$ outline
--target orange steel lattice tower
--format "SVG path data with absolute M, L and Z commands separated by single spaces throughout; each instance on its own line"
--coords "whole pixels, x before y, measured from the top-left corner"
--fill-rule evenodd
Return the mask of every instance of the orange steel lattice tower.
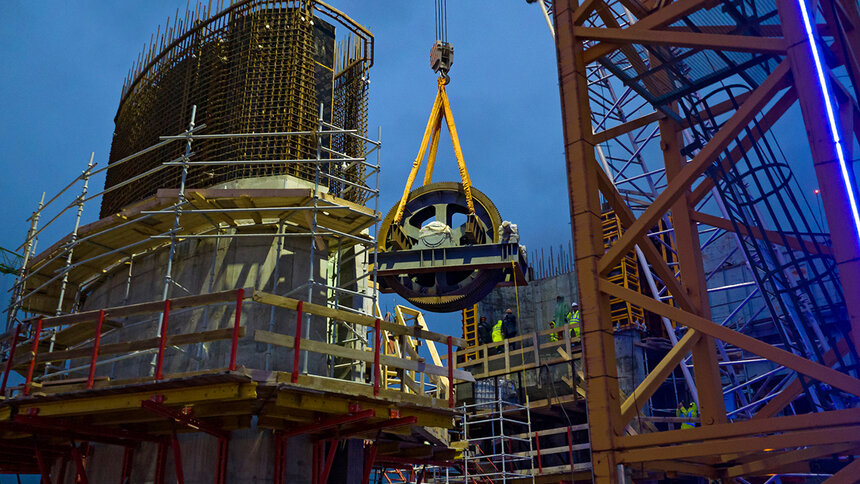
M 595 483 L 624 483 L 625 473 L 702 476 L 736 483 L 735 478 L 787 472 L 810 472 L 810 460 L 834 456 L 831 482 L 854 482 L 860 459 L 846 465 L 860 446 L 860 382 L 857 378 L 857 348 L 860 341 L 860 237 L 856 182 L 849 159 L 860 132 L 858 103 L 860 13 L 854 0 L 743 0 L 728 2 L 705 0 L 559 0 L 553 6 L 576 268 L 582 311 L 584 364 Z M 629 397 L 620 399 L 610 304 L 615 297 L 685 327 L 678 342 Z M 713 291 L 703 265 L 702 249 L 717 235 L 735 239 L 752 276 L 748 285 L 781 339 L 780 344 L 760 339 L 731 314 L 724 320 L 713 318 L 709 298 Z M 625 431 L 651 396 L 690 352 L 702 423 L 698 428 L 631 435 Z M 751 355 L 770 363 L 779 377 L 755 395 L 741 397 L 724 387 L 734 373 L 719 365 L 726 354 Z M 613 284 L 608 274 L 632 249 L 665 289 L 653 297 Z M 815 172 L 828 225 L 816 228 L 804 206 L 797 173 Z M 623 234 L 605 251 L 600 219 L 607 206 L 619 216 Z M 800 149 L 785 153 L 778 148 L 792 133 L 781 127 L 804 124 L 811 158 Z M 677 264 L 670 265 L 651 234 L 665 223 L 671 230 Z

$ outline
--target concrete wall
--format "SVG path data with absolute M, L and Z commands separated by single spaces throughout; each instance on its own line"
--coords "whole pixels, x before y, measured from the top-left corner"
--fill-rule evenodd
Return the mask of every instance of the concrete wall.
M 642 332 L 632 329 L 625 329 L 614 333 L 615 341 L 615 347 L 619 386 L 620 390 L 627 396 L 631 394 L 638 384 L 642 382 L 647 374 L 645 364 L 645 350 L 641 345 Z M 644 414 L 650 414 L 646 404 L 642 412 Z
M 566 304 L 578 299 L 575 271 L 557 276 L 529 282 L 528 286 L 515 288 L 511 287 L 500 287 L 495 289 L 483 300 L 479 303 L 479 316 L 485 316 L 492 321 L 502 318 L 506 308 L 512 308 L 515 313 L 519 300 L 519 330 L 521 334 L 544 330 L 549 328 L 548 324 L 554 317 L 557 296 L 563 296 Z M 634 330 L 615 331 L 615 347 L 620 389 L 626 394 L 630 394 L 646 375 L 644 350 L 641 346 L 641 332 Z
M 253 426 L 249 429 L 233 431 L 230 443 L 226 483 L 260 484 L 273 482 L 274 460 L 274 446 L 271 431 L 258 429 Z M 179 434 L 184 483 L 189 484 L 210 484 L 214 482 L 219 441 L 213 437 L 203 434 Z M 87 475 L 90 483 L 119 482 L 123 460 L 124 447 L 112 445 L 96 445 L 87 464 Z M 311 482 L 312 444 L 306 436 L 287 439 L 286 482 L 306 484 Z M 155 481 L 155 464 L 157 457 L 157 444 L 143 443 L 135 451 L 130 483 L 150 484 Z M 176 470 L 173 449 L 168 449 L 166 465 L 165 482 L 176 482 Z M 63 482 L 74 482 L 74 463 L 68 463 Z M 52 476 L 59 476 L 59 461 L 53 471 Z M 54 482 L 60 481 L 55 477 Z
M 239 288 L 253 288 L 308 301 L 308 287 L 290 293 L 310 280 L 311 239 L 307 237 L 276 238 L 274 228 L 241 227 L 224 232 L 241 234 L 264 233 L 272 236 L 216 239 L 185 239 L 177 244 L 173 260 L 172 277 L 176 284 L 170 286 L 168 297 L 203 294 Z M 165 247 L 155 251 L 135 256 L 132 263 L 115 269 L 91 287 L 82 303 L 83 310 L 162 300 L 169 249 Z M 239 343 L 237 364 L 248 368 L 277 371 L 292 371 L 293 351 L 253 342 L 253 330 L 260 329 L 295 335 L 296 312 L 246 301 L 242 308 L 242 324 L 247 331 Z M 229 450 L 227 482 L 241 484 L 272 482 L 274 445 L 271 431 L 256 429 L 254 417 L 250 428 L 233 432 Z M 231 341 L 223 340 L 166 349 L 163 374 L 227 368 L 229 361 Z M 192 484 L 213 482 L 217 453 L 217 439 L 204 434 L 179 434 L 185 481 Z M 181 334 L 233 327 L 235 303 L 191 309 L 177 309 L 170 312 L 167 334 Z M 154 373 L 154 352 L 143 352 L 115 362 L 99 365 L 95 376 L 114 380 L 147 376 Z M 96 445 L 88 472 L 89 482 L 114 482 L 119 479 L 124 449 L 118 446 Z M 105 335 L 101 344 L 114 343 L 155 337 L 158 333 L 160 313 L 120 320 L 121 328 Z M 287 482 L 310 483 L 312 447 L 305 436 L 288 439 Z M 132 482 L 153 483 L 157 445 L 143 444 L 136 450 Z M 308 187 L 308 183 L 286 177 L 269 177 L 264 179 L 236 181 L 216 188 L 277 188 Z M 313 280 L 325 284 L 331 270 L 328 250 L 315 249 Z M 323 355 L 308 353 L 308 373 L 327 375 L 327 365 Z M 309 337 L 319 341 L 326 341 L 326 319 L 313 317 Z M 172 449 L 168 454 L 166 483 L 176 480 Z M 316 289 L 310 301 L 325 305 L 326 295 L 323 290 Z M 339 301 L 344 305 L 362 304 L 355 297 Z M 351 264 L 362 271 L 364 262 L 362 258 Z M 72 478 L 73 466 L 68 467 L 66 483 Z M 350 288 L 363 290 L 367 284 L 363 282 Z M 72 363 L 72 367 L 89 363 L 82 359 Z M 348 279 L 354 278 L 357 270 L 350 270 Z M 81 371 L 72 376 L 87 376 Z
M 230 239 L 187 239 L 177 244 L 172 273 L 177 284 L 170 288 L 168 297 L 202 294 L 244 287 L 284 294 L 308 281 L 310 266 L 309 238 L 286 238 L 283 248 L 271 237 L 242 237 Z M 154 253 L 136 257 L 129 268 L 117 271 L 109 276 L 87 296 L 84 310 L 161 300 L 169 251 L 165 248 Z M 251 368 L 292 371 L 291 349 L 278 347 L 270 348 L 252 341 L 254 329 L 262 329 L 295 334 L 296 312 L 245 301 L 242 310 L 242 323 L 246 328 L 246 336 L 239 341 L 238 365 Z M 221 340 L 166 350 L 163 370 L 165 374 L 227 367 L 229 361 L 230 341 Z M 232 327 L 235 315 L 235 303 L 170 311 L 167 334 L 190 333 Z M 103 344 L 156 337 L 159 327 L 159 313 L 121 320 L 122 328 L 103 337 Z M 98 367 L 97 375 L 120 379 L 151 375 L 152 352 Z M 327 253 L 315 252 L 315 281 L 324 283 Z M 310 336 L 318 340 L 325 340 L 325 321 L 313 317 Z M 317 289 L 312 302 L 324 304 L 324 293 Z M 307 287 L 291 296 L 307 299 Z M 319 372 L 323 369 L 318 365 L 313 371 Z
M 505 308 L 511 308 L 516 315 L 519 304 L 519 314 L 518 321 L 520 334 L 549 329 L 548 323 L 553 319 L 556 305 L 556 296 L 562 296 L 567 304 L 576 299 L 578 295 L 575 271 L 554 277 L 533 281 L 529 281 L 528 286 L 516 287 L 497 287 L 478 304 L 479 317 L 486 316 L 490 322 L 496 321 L 504 316 Z

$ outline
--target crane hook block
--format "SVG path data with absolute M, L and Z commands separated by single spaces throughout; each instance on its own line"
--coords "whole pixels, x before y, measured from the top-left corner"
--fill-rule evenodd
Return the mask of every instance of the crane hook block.
M 454 51 L 453 44 L 437 40 L 432 46 L 430 54 L 430 61 L 432 70 L 446 77 L 447 73 L 450 69 L 453 62 L 453 55 Z

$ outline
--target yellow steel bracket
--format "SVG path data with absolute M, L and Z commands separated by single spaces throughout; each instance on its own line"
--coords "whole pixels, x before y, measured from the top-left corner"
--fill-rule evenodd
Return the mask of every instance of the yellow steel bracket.
M 475 211 L 471 191 L 471 183 L 460 145 L 449 100 L 445 88 L 447 81 L 441 77 L 437 80 L 438 90 L 426 129 L 416 158 L 413 163 L 403 194 L 399 202 L 393 223 L 398 225 L 402 220 L 407 199 L 419 171 L 429 144 L 430 148 L 428 156 L 428 162 L 423 183 L 425 185 L 431 183 L 443 118 L 447 124 L 466 197 L 469 214 L 474 215 Z

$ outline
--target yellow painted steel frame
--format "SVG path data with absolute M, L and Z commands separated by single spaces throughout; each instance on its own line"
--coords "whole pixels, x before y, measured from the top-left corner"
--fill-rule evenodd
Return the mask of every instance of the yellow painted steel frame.
M 416 158 L 413 163 L 403 194 L 401 198 L 393 221 L 395 225 L 401 222 L 408 197 L 422 163 L 429 143 L 430 149 L 428 156 L 428 162 L 423 183 L 425 185 L 431 183 L 433 170 L 441 132 L 442 120 L 445 119 L 450 135 L 460 175 L 465 193 L 469 214 L 475 214 L 474 204 L 471 193 L 471 183 L 462 152 L 450 104 L 445 87 L 446 83 L 445 79 L 440 77 L 437 81 L 438 90 L 426 129 Z
M 849 352 L 846 340 L 824 355 L 825 366 L 712 322 L 696 223 L 733 231 L 727 220 L 696 214 L 696 207 L 714 184 L 703 172 L 725 153 L 722 163 L 731 165 L 759 136 L 746 129 L 755 118 L 765 132 L 794 104 L 799 103 L 806 125 L 817 176 L 823 186 L 838 178 L 829 152 L 833 147 L 825 130 L 823 109 L 811 94 L 818 92 L 809 58 L 809 46 L 796 0 L 776 0 L 781 24 L 768 37 L 704 33 L 675 28 L 683 17 L 721 6 L 713 0 L 642 1 L 617 0 L 631 18 L 631 26 L 620 29 L 608 0 L 558 0 L 553 4 L 575 260 L 582 316 L 582 339 L 594 481 L 599 484 L 623 482 L 620 467 L 627 466 L 643 472 L 696 475 L 733 482 L 737 476 L 756 476 L 805 467 L 813 459 L 831 455 L 857 456 L 860 448 L 860 408 L 775 417 L 804 390 L 800 379 L 814 379 L 860 397 L 860 380 L 831 367 L 837 355 Z M 660 86 L 643 74 L 648 68 L 639 54 L 642 43 L 719 51 L 764 52 L 782 60 L 763 82 L 739 101 L 739 107 L 701 115 L 705 117 L 725 115 L 719 129 L 691 160 L 681 154 L 683 124 L 658 111 L 594 134 L 587 66 L 616 50 L 644 80 L 645 89 L 659 91 Z M 619 391 L 610 304 L 611 297 L 621 299 L 688 328 L 686 333 L 627 399 Z M 656 122 L 668 184 L 637 218 L 596 158 L 597 145 Z M 747 421 L 727 422 L 715 344 L 717 339 L 797 372 L 797 378 Z M 624 429 L 685 356 L 692 352 L 701 413 L 702 427 L 624 436 Z M 840 46 L 819 45 L 851 72 L 859 72 L 860 8 L 855 0 L 812 0 L 810 12 L 822 1 L 828 35 L 841 30 Z M 654 273 L 666 286 L 671 305 L 613 283 L 607 275 L 636 244 Z M 838 223 L 831 225 L 833 249 L 850 314 L 855 347 L 860 340 L 860 301 L 847 289 L 860 287 L 860 255 Z M 648 232 L 666 215 L 673 217 L 680 281 L 648 237 Z M 860 138 L 860 109 L 837 78 L 833 81 L 843 117 L 843 137 L 850 145 Z M 605 202 L 618 216 L 624 229 L 618 240 L 605 252 L 600 221 Z M 826 482 L 852 482 L 859 464 L 851 464 Z M 825 204 L 828 220 L 847 220 L 837 203 Z M 591 17 L 607 27 L 581 27 Z

